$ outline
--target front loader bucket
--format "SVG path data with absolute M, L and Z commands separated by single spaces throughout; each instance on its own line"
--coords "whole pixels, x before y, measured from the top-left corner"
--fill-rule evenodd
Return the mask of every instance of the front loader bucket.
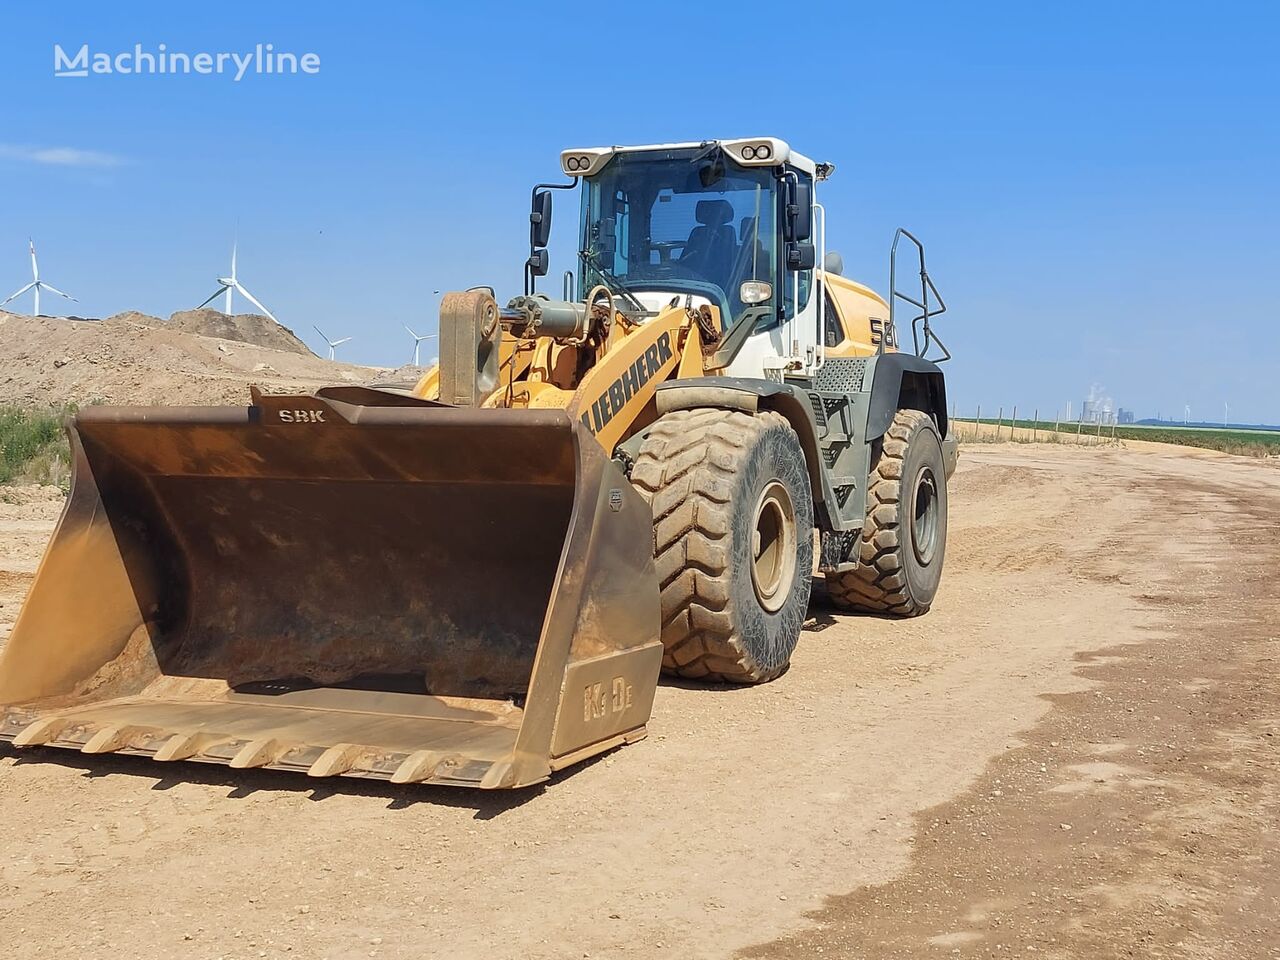
M 310 773 L 497 788 L 529 785 L 580 759 L 644 735 L 660 667 L 660 616 L 649 509 L 589 434 L 561 411 L 515 411 L 448 407 L 372 391 L 334 389 L 313 397 L 257 397 L 249 408 L 89 408 L 69 422 L 75 476 L 69 501 L 0 661 L 0 738 L 20 747 L 43 745 Z

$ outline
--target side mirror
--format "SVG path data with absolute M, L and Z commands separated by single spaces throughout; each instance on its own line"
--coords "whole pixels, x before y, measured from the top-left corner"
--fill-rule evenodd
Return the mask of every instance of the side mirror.
M 787 184 L 787 199 L 785 223 L 785 236 L 788 241 L 807 241 L 811 239 L 813 228 L 813 196 L 811 183 L 805 181 L 788 179 Z
M 548 190 L 534 194 L 530 216 L 530 245 L 533 249 L 546 247 L 549 242 L 551 228 L 552 210 L 552 196 Z
M 533 250 L 527 262 L 528 268 L 531 274 L 538 277 L 544 276 L 548 273 L 549 267 L 549 256 L 548 251 L 544 248 Z
M 814 244 L 810 242 L 791 241 L 785 245 L 786 266 L 789 271 L 804 271 L 813 269 L 816 262 L 816 249 Z

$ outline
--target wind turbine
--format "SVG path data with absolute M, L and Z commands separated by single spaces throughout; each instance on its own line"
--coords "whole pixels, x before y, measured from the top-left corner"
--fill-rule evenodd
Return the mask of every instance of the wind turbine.
M 403 326 L 414 340 L 413 365 L 419 366 L 420 344 L 423 340 L 435 338 L 438 335 L 419 335 L 406 325 Z
M 236 273 L 237 249 L 238 241 L 233 240 L 233 245 L 230 276 L 216 278 L 220 286 L 216 292 L 200 305 L 197 309 L 204 307 L 221 295 L 225 295 L 225 308 L 223 312 L 228 316 L 232 316 L 232 302 L 233 292 L 238 292 L 255 306 L 265 315 L 274 322 L 279 322 L 269 310 L 250 294 L 237 278 Z
M 318 327 L 314 327 L 319 335 L 323 338 L 329 348 L 328 359 L 331 361 L 335 360 L 335 353 L 336 347 L 350 341 L 352 337 L 347 337 L 336 340 L 330 340 Z
M 36 255 L 33 241 L 29 237 L 29 244 L 33 281 L 29 283 L 11 295 L 7 299 L 0 303 L 0 307 L 10 302 L 28 291 L 33 291 L 34 303 L 34 309 L 33 316 L 40 316 L 40 289 L 45 289 L 66 299 L 77 302 L 75 298 L 59 290 L 46 282 L 40 280 Z
M 1191 408 L 1189 403 L 1184 406 L 1184 426 L 1189 425 L 1191 414 Z
M 1223 405 L 1224 409 L 1223 425 L 1224 429 L 1228 427 L 1228 416 L 1229 408 L 1228 403 L 1224 401 Z

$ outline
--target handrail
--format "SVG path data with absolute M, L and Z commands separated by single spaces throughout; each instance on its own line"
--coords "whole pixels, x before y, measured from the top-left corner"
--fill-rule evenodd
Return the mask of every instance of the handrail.
M 931 343 L 936 344 L 943 354 L 936 362 L 942 362 L 951 359 L 952 354 L 932 329 L 931 320 L 947 311 L 947 307 L 926 269 L 924 246 L 914 235 L 900 226 L 895 233 L 891 249 L 890 266 L 890 325 L 897 330 L 895 305 L 900 298 L 921 311 L 911 321 L 915 355 L 924 359 Z M 896 262 L 899 240 L 905 235 L 917 248 L 921 293 L 918 300 L 898 290 L 896 280 Z M 937 309 L 930 309 L 930 294 L 937 300 Z

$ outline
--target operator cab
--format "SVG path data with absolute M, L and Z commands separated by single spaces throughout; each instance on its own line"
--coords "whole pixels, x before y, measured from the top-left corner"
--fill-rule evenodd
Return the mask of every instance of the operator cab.
M 738 164 L 718 142 L 705 146 L 616 152 L 595 174 L 583 178 L 581 200 L 579 296 L 598 283 L 623 286 L 653 309 L 681 292 L 722 308 L 726 324 L 751 306 L 761 316 L 774 306 L 772 292 L 777 286 L 778 181 L 774 167 Z M 747 300 L 743 303 L 743 285 L 748 283 Z
M 779 366 L 779 357 L 795 361 L 785 365 L 810 369 L 821 363 L 820 323 L 815 314 L 822 298 L 812 296 L 815 263 L 813 183 L 831 170 L 791 150 L 787 143 L 775 137 L 629 147 L 603 147 L 567 150 L 561 154 L 562 171 L 581 182 L 578 272 L 574 296 L 580 301 L 601 284 L 619 299 L 619 308 L 641 320 L 656 313 L 677 297 L 692 307 L 707 303 L 718 308 L 726 337 L 745 324 L 734 338 L 734 374 L 761 376 L 765 365 Z M 530 278 L 546 273 L 546 259 L 535 249 L 529 265 Z

